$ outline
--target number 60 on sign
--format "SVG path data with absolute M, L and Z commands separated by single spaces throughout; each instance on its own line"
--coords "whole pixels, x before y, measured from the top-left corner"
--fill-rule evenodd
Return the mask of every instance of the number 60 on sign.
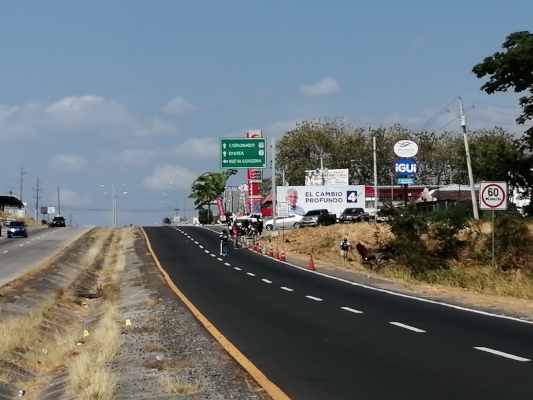
M 480 210 L 507 210 L 507 191 L 508 189 L 507 182 L 480 182 Z

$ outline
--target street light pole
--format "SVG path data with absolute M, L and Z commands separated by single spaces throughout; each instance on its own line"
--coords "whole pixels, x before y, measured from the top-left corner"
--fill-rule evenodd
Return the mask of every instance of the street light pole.
M 459 97 L 460 108 L 461 124 L 463 132 L 465 149 L 469 179 L 469 183 L 471 188 L 471 192 L 473 212 L 474 219 L 479 220 L 479 215 L 476 194 L 474 183 L 470 154 L 466 128 L 466 118 L 463 111 L 463 105 L 461 97 Z

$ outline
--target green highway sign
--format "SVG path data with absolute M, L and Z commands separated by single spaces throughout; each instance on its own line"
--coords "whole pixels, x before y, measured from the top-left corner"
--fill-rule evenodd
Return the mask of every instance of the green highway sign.
M 251 169 L 261 169 L 266 168 L 267 152 L 265 138 L 220 138 L 220 158 L 221 162 L 220 166 L 222 169 L 227 168 L 236 169 L 240 168 Z

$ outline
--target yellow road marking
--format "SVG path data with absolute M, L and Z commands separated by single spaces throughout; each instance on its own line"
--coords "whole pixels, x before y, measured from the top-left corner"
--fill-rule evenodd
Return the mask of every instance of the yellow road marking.
M 276 385 L 271 381 L 246 357 L 205 317 L 199 311 L 177 287 L 171 279 L 167 272 L 163 268 L 153 250 L 151 244 L 147 235 L 143 228 L 141 227 L 143 233 L 146 240 L 148 249 L 154 260 L 158 268 L 171 288 L 186 305 L 190 309 L 193 314 L 204 326 L 210 333 L 222 346 L 254 379 L 274 400 L 290 400 L 290 398 Z

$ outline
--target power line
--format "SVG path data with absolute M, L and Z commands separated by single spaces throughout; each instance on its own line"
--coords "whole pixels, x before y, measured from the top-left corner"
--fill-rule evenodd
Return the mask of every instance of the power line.
M 451 121 L 447 123 L 443 126 L 441 127 L 434 131 L 437 132 L 438 132 L 446 127 L 457 120 L 459 117 L 457 116 L 455 117 L 451 120 Z
M 478 106 L 475 108 L 483 109 L 491 112 L 505 115 L 510 116 L 516 118 L 514 119 L 518 118 L 515 114 L 511 114 L 499 111 L 494 110 L 486 107 Z
M 475 102 L 485 104 L 499 107 L 503 108 L 516 109 L 516 107 L 510 106 L 508 106 L 500 105 L 488 102 L 478 100 L 470 99 L 468 99 L 472 102 Z
M 448 107 L 455 102 L 458 98 L 459 97 L 455 97 L 451 102 L 447 104 L 444 108 L 431 118 L 425 123 L 423 124 L 414 131 L 419 131 L 423 129 L 424 129 L 431 124 L 438 118 L 443 114 L 446 112 L 449 112 Z

